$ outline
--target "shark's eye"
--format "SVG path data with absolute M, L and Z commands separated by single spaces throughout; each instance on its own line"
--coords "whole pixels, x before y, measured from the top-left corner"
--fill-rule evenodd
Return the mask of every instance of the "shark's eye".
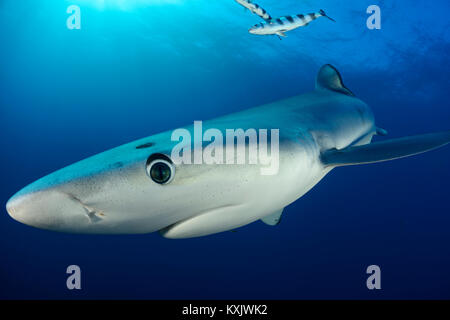
M 170 182 L 174 177 L 175 169 L 170 159 L 167 160 L 163 158 L 150 159 L 153 157 L 150 157 L 147 162 L 146 170 L 149 177 L 155 182 L 159 184 L 166 184 Z

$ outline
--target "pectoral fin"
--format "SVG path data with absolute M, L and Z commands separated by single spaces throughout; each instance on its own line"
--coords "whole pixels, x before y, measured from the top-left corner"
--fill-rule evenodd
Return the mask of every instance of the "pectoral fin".
M 276 32 L 277 35 L 282 37 L 286 37 L 286 34 L 284 32 L 280 31 Z
M 261 219 L 261 221 L 268 225 L 273 226 L 275 226 L 279 224 L 281 220 L 281 218 L 284 208 L 281 209 Z
M 340 150 L 334 149 L 326 151 L 321 155 L 321 160 L 324 165 L 329 166 L 341 166 L 362 164 L 379 162 L 397 159 L 425 152 L 445 145 L 450 143 L 450 131 L 444 132 L 432 133 L 382 141 L 360 146 L 350 147 Z

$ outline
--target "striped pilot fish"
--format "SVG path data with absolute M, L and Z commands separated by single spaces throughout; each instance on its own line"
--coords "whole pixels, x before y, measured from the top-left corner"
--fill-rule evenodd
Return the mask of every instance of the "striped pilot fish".
M 320 17 L 326 17 L 331 20 L 335 22 L 335 20 L 326 15 L 326 13 L 321 9 L 318 13 L 312 13 L 304 15 L 300 14 L 293 16 L 286 16 L 275 19 L 270 20 L 265 23 L 260 23 L 255 25 L 249 29 L 249 33 L 259 35 L 276 35 L 286 37 L 285 32 L 301 27 L 306 26 L 312 21 Z
M 270 21 L 272 19 L 270 15 L 268 14 L 266 10 L 259 6 L 258 4 L 251 2 L 251 0 L 234 0 L 238 3 L 247 9 L 251 12 L 257 15 L 266 21 Z

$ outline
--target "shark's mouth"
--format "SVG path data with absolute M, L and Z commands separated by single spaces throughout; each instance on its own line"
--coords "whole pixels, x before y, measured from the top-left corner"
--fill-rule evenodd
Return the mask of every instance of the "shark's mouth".
M 86 215 L 91 223 L 96 223 L 102 221 L 106 215 L 105 214 L 102 210 L 97 209 L 87 205 L 74 195 L 68 194 L 69 197 L 74 201 L 80 204 L 83 208 L 86 214 Z

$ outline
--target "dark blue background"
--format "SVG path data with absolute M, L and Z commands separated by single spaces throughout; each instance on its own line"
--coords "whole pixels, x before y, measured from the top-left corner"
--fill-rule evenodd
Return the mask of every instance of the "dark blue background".
M 260 37 L 247 34 L 247 28 L 260 21 L 233 1 L 137 0 L 126 2 L 115 0 L 102 5 L 102 1 L 24 1 L 2 0 L 0 4 L 0 177 L 0 203 L 6 204 L 7 199 L 25 185 L 59 168 L 118 145 L 159 132 L 312 90 L 316 71 L 323 63 L 333 63 L 339 68 L 348 87 L 373 108 L 379 126 L 388 129 L 390 137 L 450 129 L 448 1 L 331 1 L 285 1 L 263 0 L 259 2 L 273 15 L 305 13 L 323 8 L 337 23 L 321 18 L 305 28 L 291 32 L 281 41 L 274 37 Z M 347 298 L 370 299 L 412 298 L 433 299 L 450 298 L 450 204 L 448 200 L 450 183 L 450 147 L 418 156 L 374 165 L 340 168 L 333 171 L 308 194 L 286 208 L 282 224 L 273 228 L 258 222 L 232 232 L 185 240 L 166 240 L 156 234 L 119 236 L 69 235 L 34 229 L 12 220 L 5 211 L 0 216 L 0 298 L 156 298 L 160 299 L 223 298 L 286 299 Z M 365 26 L 366 7 L 378 3 L 382 9 L 382 30 L 369 31 Z M 82 30 L 68 30 L 65 25 L 67 5 L 78 2 L 82 11 Z M 382 273 L 382 291 L 369 291 L 366 287 L 366 267 L 372 264 L 380 265 Z M 82 291 L 66 290 L 66 266 L 76 264 L 82 268 Z

